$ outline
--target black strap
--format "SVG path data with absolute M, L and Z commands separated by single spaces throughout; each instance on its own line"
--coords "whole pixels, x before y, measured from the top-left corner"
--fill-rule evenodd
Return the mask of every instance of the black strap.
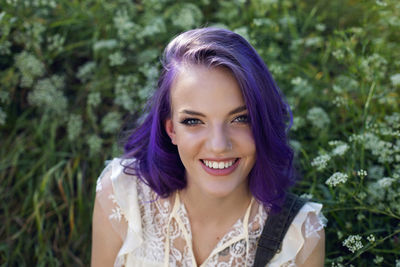
M 268 262 L 272 259 L 275 254 L 280 252 L 283 239 L 288 229 L 298 212 L 307 201 L 293 194 L 287 194 L 285 201 L 280 212 L 268 215 L 263 231 L 258 242 L 257 247 L 254 264 L 253 267 L 265 267 Z

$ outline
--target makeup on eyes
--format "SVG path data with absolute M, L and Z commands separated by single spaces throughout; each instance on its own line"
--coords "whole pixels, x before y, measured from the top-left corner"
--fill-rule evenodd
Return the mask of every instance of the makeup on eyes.
M 189 126 L 193 126 L 201 124 L 203 124 L 203 123 L 200 119 L 191 117 L 187 118 L 184 118 L 179 120 L 181 124 Z M 243 114 L 242 114 L 235 117 L 231 122 L 244 123 L 249 123 L 249 117 L 247 113 Z M 203 116 L 202 114 L 201 116 Z

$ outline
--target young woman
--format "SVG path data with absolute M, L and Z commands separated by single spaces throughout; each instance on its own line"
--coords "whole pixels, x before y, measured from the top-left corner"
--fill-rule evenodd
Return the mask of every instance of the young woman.
M 292 176 L 292 163 L 293 153 L 287 142 L 287 122 L 291 120 L 290 111 L 260 56 L 244 38 L 228 30 L 213 28 L 203 28 L 186 32 L 174 38 L 165 49 L 162 72 L 157 89 L 149 104 L 149 110 L 143 122 L 130 136 L 125 146 L 125 155 L 110 162 L 98 180 L 93 222 L 92 266 L 253 266 L 259 240 L 267 218 L 279 213 L 288 188 L 294 183 Z M 281 247 L 266 266 L 324 266 L 324 244 L 323 217 L 320 213 L 321 204 L 308 202 L 301 208 L 288 228 Z

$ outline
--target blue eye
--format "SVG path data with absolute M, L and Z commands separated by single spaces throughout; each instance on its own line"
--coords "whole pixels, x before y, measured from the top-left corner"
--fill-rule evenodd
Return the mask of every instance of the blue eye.
M 203 123 L 198 119 L 192 118 L 188 118 L 183 120 L 179 123 L 181 123 L 188 126 L 193 126 Z
M 237 117 L 232 121 L 235 122 L 243 123 L 247 123 L 249 122 L 249 118 L 248 115 L 241 115 Z

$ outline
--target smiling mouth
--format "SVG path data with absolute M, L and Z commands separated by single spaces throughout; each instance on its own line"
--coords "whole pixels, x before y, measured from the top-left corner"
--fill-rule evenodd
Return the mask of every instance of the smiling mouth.
M 223 161 L 202 160 L 201 161 L 204 165 L 211 169 L 220 170 L 229 168 L 236 163 L 239 159 L 240 158 L 235 158 L 237 159 L 234 159 Z

